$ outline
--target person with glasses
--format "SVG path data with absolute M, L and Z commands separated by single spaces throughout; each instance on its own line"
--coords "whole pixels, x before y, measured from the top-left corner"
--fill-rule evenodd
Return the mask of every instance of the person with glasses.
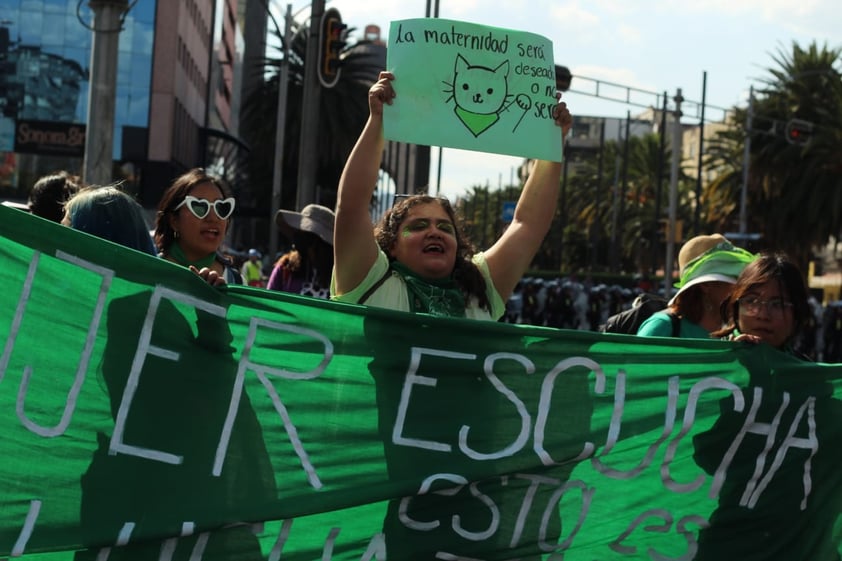
M 651 314 L 638 328 L 637 335 L 649 336 L 695 338 L 709 338 L 713 332 L 723 327 L 719 307 L 727 297 L 739 275 L 747 265 L 755 259 L 755 255 L 734 245 L 721 234 L 695 236 L 683 244 L 678 256 L 680 279 L 676 285 L 677 291 L 670 299 L 665 310 Z
M 334 240 L 334 267 L 330 296 L 335 300 L 405 311 L 497 321 L 505 312 L 505 303 L 533 259 L 549 228 L 555 212 L 561 173 L 561 162 L 538 161 L 531 172 L 518 202 L 512 222 L 500 238 L 484 252 L 478 252 L 462 231 L 452 205 L 445 199 L 416 194 L 401 200 L 385 213 L 376 227 L 372 228 L 369 206 L 377 182 L 384 145 L 383 110 L 385 104 L 391 104 L 396 95 L 392 85 L 395 75 L 381 71 L 378 81 L 369 89 L 369 118 L 346 163 L 339 183 Z M 563 101 L 554 107 L 553 116 L 563 136 L 571 128 L 572 118 Z
M 235 199 L 229 195 L 219 179 L 207 174 L 203 169 L 195 168 L 178 177 L 164 193 L 158 207 L 154 238 L 161 257 L 189 268 L 213 285 L 226 284 L 243 284 L 242 276 L 233 264 L 219 251 L 225 238 L 235 206 Z
M 729 298 L 723 303 L 722 314 L 725 327 L 714 332 L 713 336 L 757 343 L 764 342 L 778 349 L 795 354 L 792 344 L 811 314 L 805 281 L 799 268 L 782 253 L 761 253 L 757 259 L 745 268 L 734 286 Z
M 715 482 L 717 505 L 699 531 L 695 561 L 716 561 L 728 559 L 840 560 L 838 522 L 842 506 L 842 472 L 839 468 L 839 451 L 842 444 L 842 407 L 833 377 L 824 369 L 805 364 L 809 359 L 794 350 L 792 344 L 810 313 L 806 285 L 800 269 L 782 253 L 762 252 L 742 272 L 721 309 L 726 326 L 712 335 L 758 344 L 736 355 L 746 369 L 747 381 L 719 401 L 719 416 L 711 428 L 693 436 L 694 460 Z

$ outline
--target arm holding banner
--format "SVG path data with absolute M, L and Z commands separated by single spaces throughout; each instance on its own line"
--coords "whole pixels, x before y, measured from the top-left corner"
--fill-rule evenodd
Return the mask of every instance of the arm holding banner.
M 383 105 L 392 103 L 395 93 L 391 85 L 394 75 L 389 72 L 381 72 L 378 81 L 369 91 L 370 116 L 347 161 L 339 183 L 337 202 L 334 241 L 334 286 L 337 294 L 348 292 L 362 281 L 377 258 L 378 249 L 369 212 L 369 204 L 377 181 L 384 143 L 383 124 Z
M 537 160 L 525 184 L 516 206 L 512 222 L 499 239 L 485 252 L 489 269 L 497 290 L 504 300 L 510 296 L 518 282 L 531 263 L 550 227 L 555 213 L 560 184 L 562 164 L 557 162 Z M 559 102 L 553 111 L 555 123 L 562 128 L 562 139 L 572 126 L 572 117 L 564 102 Z

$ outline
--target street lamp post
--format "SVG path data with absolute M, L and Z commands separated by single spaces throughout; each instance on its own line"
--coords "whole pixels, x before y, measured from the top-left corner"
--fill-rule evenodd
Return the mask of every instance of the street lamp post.
M 742 244 L 745 240 L 747 233 L 747 191 L 748 187 L 750 158 L 753 111 L 753 85 L 750 86 L 746 126 L 746 137 L 744 147 L 744 155 L 742 175 L 742 181 L 740 202 L 739 223 L 739 232 Z
M 94 13 L 91 63 L 83 170 L 83 181 L 88 184 L 103 185 L 112 182 L 113 142 L 116 89 L 116 76 L 119 39 L 122 23 L 122 16 L 128 9 L 128 0 L 91 0 L 88 5 Z
M 289 77 L 289 59 L 291 51 L 291 43 L 292 35 L 291 31 L 293 18 L 292 11 L 292 5 L 288 3 L 285 19 L 284 42 L 284 53 L 279 76 L 278 103 L 277 108 L 275 138 L 275 154 L 273 174 L 271 204 L 269 220 L 269 251 L 270 259 L 274 259 L 278 250 L 279 242 L 278 229 L 275 224 L 275 216 L 280 209 L 282 197 L 286 118 Z
M 681 104 L 684 100 L 682 91 L 679 87 L 674 98 L 675 106 L 673 136 L 671 149 L 672 153 L 668 215 L 668 230 L 666 236 L 666 250 L 664 282 L 665 296 L 670 297 L 672 287 L 673 265 L 675 253 L 675 237 L 677 217 L 677 192 L 681 154 L 682 139 L 681 120 Z
M 301 128 L 300 137 L 300 147 L 296 206 L 299 211 L 308 204 L 317 203 L 316 186 L 315 181 L 317 164 L 319 112 L 321 89 L 318 79 L 319 51 L 319 40 L 321 32 L 321 23 L 325 8 L 325 0 L 313 0 L 311 7 L 309 34 L 306 47 Z

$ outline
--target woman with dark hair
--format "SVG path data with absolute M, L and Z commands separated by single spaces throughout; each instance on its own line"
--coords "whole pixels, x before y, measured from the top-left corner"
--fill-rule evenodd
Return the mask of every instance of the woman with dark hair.
M 29 196 L 28 203 L 29 211 L 33 214 L 55 222 L 61 222 L 64 214 L 64 204 L 81 189 L 82 183 L 80 179 L 65 171 L 61 171 L 39 178 L 33 186 Z
M 726 326 L 712 335 L 770 345 L 741 350 L 739 356 L 747 375 L 745 385 L 719 401 L 720 416 L 709 430 L 693 435 L 694 461 L 713 478 L 710 494 L 718 503 L 699 533 L 695 561 L 718 561 L 724 559 L 768 559 L 840 561 L 838 520 L 842 503 L 842 472 L 839 468 L 839 450 L 842 445 L 842 403 L 835 395 L 835 380 L 826 370 L 805 362 L 805 358 L 792 349 L 792 343 L 810 313 L 805 283 L 799 268 L 781 253 L 762 253 L 744 268 L 722 310 Z
M 555 212 L 561 173 L 560 162 L 537 161 L 523 189 L 512 222 L 500 238 L 484 252 L 477 252 L 461 230 L 454 210 L 446 199 L 417 194 L 400 201 L 382 217 L 376 228 L 372 230 L 369 206 L 378 175 L 384 143 L 383 110 L 385 104 L 391 104 L 396 94 L 392 86 L 394 74 L 381 71 L 378 81 L 369 89 L 370 116 L 346 164 L 339 184 L 334 242 L 334 270 L 331 289 L 332 299 L 398 310 L 495 321 L 504 314 L 506 301 L 530 264 L 549 228 Z M 553 109 L 554 120 L 564 136 L 573 123 L 565 103 L 560 102 Z
M 154 237 L 160 256 L 168 260 L 190 268 L 212 284 L 243 284 L 242 276 L 228 259 L 219 252 L 227 233 L 235 206 L 235 199 L 230 196 L 219 179 L 207 174 L 200 167 L 189 171 L 178 177 L 164 193 L 158 207 Z
M 329 298 L 330 279 L 333 266 L 333 238 L 335 215 L 331 209 L 317 204 L 309 204 L 299 212 L 279 210 L 275 216 L 276 223 L 280 230 L 292 243 L 292 249 L 279 257 L 274 266 L 267 285 L 270 289 L 325 299 Z
M 761 253 L 759 257 L 744 269 L 722 307 L 722 313 L 725 326 L 712 334 L 716 337 L 728 337 L 738 341 L 765 342 L 778 349 L 792 352 L 792 343 L 811 314 L 806 286 L 801 270 L 782 253 Z

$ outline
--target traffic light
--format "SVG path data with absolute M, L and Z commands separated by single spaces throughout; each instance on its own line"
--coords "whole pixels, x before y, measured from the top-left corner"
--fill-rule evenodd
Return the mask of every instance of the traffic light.
M 320 50 L 319 79 L 325 88 L 332 88 L 338 80 L 340 72 L 340 55 L 346 43 L 347 25 L 342 23 L 341 14 L 334 8 L 328 8 L 322 18 Z
M 812 135 L 813 127 L 813 123 L 800 119 L 790 119 L 787 123 L 785 133 L 787 141 L 791 144 L 798 145 L 804 145 L 809 141 Z

